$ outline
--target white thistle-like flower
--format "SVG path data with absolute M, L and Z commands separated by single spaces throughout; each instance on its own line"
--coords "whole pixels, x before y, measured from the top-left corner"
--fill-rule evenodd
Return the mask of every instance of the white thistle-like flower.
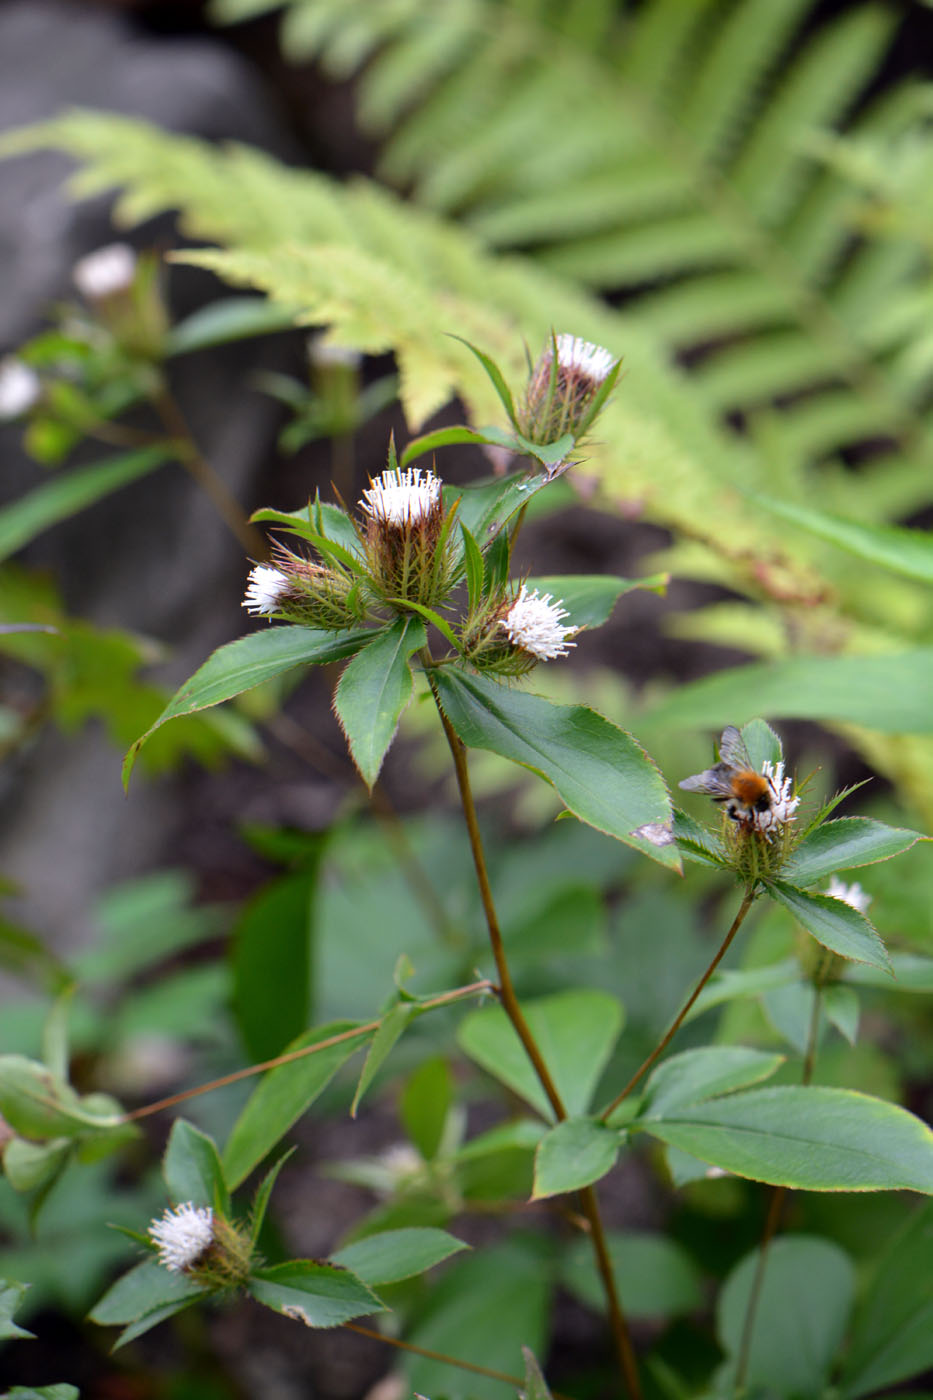
M 584 339 L 561 333 L 556 339 L 558 364 L 565 370 L 584 375 L 598 385 L 605 381 L 616 362 L 614 358 L 608 350 Z
M 863 890 L 859 882 L 853 882 L 850 886 L 833 875 L 830 880 L 829 887 L 823 892 L 828 896 L 844 902 L 861 913 L 866 913 L 873 897 Z
M 16 357 L 10 356 L 0 361 L 0 421 L 11 420 L 17 418 L 28 411 L 37 401 L 41 393 L 41 382 L 32 368 Z
M 785 766 L 783 760 L 776 764 L 766 760 L 762 763 L 761 772 L 767 781 L 771 800 L 769 808 L 764 811 L 754 811 L 754 826 L 765 834 L 794 820 L 794 815 L 800 803 L 800 798 L 792 796 L 793 780 L 789 777 L 785 777 Z
M 569 615 L 559 601 L 552 602 L 550 593 L 540 597 L 537 590 L 529 592 L 525 583 L 505 618 L 501 619 L 500 626 L 505 629 L 512 644 L 542 660 L 547 660 L 565 656 L 575 643 L 567 640 L 580 629 L 564 626 L 561 620 Z
M 253 615 L 271 615 L 279 610 L 282 598 L 289 586 L 288 577 L 280 570 L 268 565 L 256 565 L 250 573 L 245 596 L 242 605 Z
M 182 1272 L 197 1262 L 211 1245 L 214 1239 L 213 1212 L 209 1207 L 197 1207 L 189 1202 L 165 1211 L 160 1219 L 150 1222 L 149 1237 L 157 1247 L 159 1263 L 172 1272 Z
M 397 526 L 413 525 L 425 519 L 439 508 L 442 482 L 431 472 L 417 468 L 397 469 L 383 472 L 363 494 L 361 506 L 371 519 Z
M 136 274 L 137 262 L 136 253 L 129 244 L 118 242 L 95 250 L 79 260 L 74 266 L 72 274 L 74 283 L 80 293 L 89 301 L 98 300 L 127 290 L 132 284 Z

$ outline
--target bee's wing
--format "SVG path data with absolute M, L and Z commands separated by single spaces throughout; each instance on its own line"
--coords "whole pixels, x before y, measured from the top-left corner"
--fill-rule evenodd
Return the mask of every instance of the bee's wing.
M 732 796 L 731 778 L 732 770 L 727 764 L 717 764 L 715 767 L 681 781 L 678 786 L 683 790 L 702 793 L 710 796 L 727 798 Z
M 752 765 L 745 742 L 738 727 L 729 725 L 725 728 L 722 734 L 719 745 L 720 766 L 724 764 L 732 768 L 745 769 L 751 769 Z

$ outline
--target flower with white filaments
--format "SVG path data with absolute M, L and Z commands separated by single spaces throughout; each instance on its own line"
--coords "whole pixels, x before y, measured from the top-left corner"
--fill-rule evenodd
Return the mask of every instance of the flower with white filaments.
M 246 592 L 242 605 L 250 613 L 256 615 L 271 615 L 279 610 L 283 596 L 289 586 L 289 580 L 281 570 L 268 565 L 257 565 L 252 570 L 249 576 Z
M 560 367 L 586 377 L 598 385 L 605 381 L 616 362 L 613 356 L 607 349 L 578 337 L 562 334 L 556 337 L 557 360 Z
M 439 506 L 442 481 L 432 473 L 419 468 L 397 469 L 385 471 L 373 481 L 370 488 L 364 491 L 361 503 L 363 510 L 374 520 L 397 526 L 413 525 L 430 516 Z
M 209 1207 L 198 1207 L 189 1202 L 165 1211 L 160 1219 L 151 1222 L 148 1233 L 150 1238 L 157 1247 L 159 1263 L 172 1272 L 182 1272 L 194 1265 L 203 1255 L 214 1241 L 213 1212 Z
M 499 625 L 505 629 L 511 643 L 541 660 L 548 660 L 566 656 L 575 643 L 567 640 L 580 629 L 563 625 L 562 619 L 569 615 L 559 601 L 552 602 L 550 593 L 540 597 L 537 590 L 529 591 L 524 583 L 518 596 Z

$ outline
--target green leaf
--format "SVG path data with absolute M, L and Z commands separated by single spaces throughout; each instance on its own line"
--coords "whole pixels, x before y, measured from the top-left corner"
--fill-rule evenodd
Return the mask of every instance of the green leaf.
M 92 1109 L 65 1083 L 56 1077 L 41 1063 L 19 1055 L 0 1055 L 0 1114 L 15 1131 L 28 1138 L 42 1140 L 105 1131 L 121 1125 L 122 1117 L 115 1102 L 98 1095 L 93 1101 L 96 1111 Z
M 454 1254 L 469 1248 L 467 1244 L 441 1229 L 424 1227 L 411 1227 L 370 1235 L 345 1247 L 332 1255 L 331 1262 L 350 1270 L 366 1284 L 372 1287 L 394 1283 L 423 1273 Z
M 911 1216 L 878 1265 L 853 1320 L 852 1339 L 839 1388 L 844 1400 L 853 1400 L 933 1368 L 933 1291 L 930 1286 L 930 1270 L 933 1257 L 933 1204 L 927 1204 Z
M 461 533 L 464 549 L 464 562 L 468 591 L 468 604 L 471 609 L 476 608 L 482 598 L 485 573 L 485 566 L 482 554 L 471 532 L 461 523 Z
M 303 664 L 321 664 L 343 659 L 354 654 L 374 636 L 370 629 L 338 634 L 291 625 L 273 627 L 246 636 L 219 648 L 179 690 L 152 726 L 129 750 L 124 761 L 123 776 L 126 785 L 140 749 L 157 729 L 172 719 L 216 705 Z
M 686 1023 L 712 1008 L 738 998 L 759 996 L 770 989 L 787 985 L 798 980 L 800 975 L 800 966 L 797 958 L 788 958 L 760 968 L 717 971 L 699 996 L 685 1019 Z M 885 973 L 884 986 L 890 986 L 890 977 Z
M 31 1142 L 25 1138 L 15 1137 L 7 1143 L 3 1153 L 3 1171 L 12 1189 L 18 1192 L 29 1192 L 51 1186 L 71 1159 L 74 1145 L 70 1140 L 56 1140 L 46 1143 Z
M 402 1122 L 409 1137 L 426 1162 L 432 1160 L 440 1148 L 448 1113 L 453 1097 L 453 1083 L 449 1065 L 443 1057 L 435 1056 L 423 1062 L 408 1079 L 400 1099 L 399 1110 Z
M 29 1288 L 28 1284 L 6 1279 L 0 1279 L 0 1340 L 19 1338 L 31 1338 L 35 1335 L 13 1321 L 13 1315 L 21 1304 L 24 1296 Z
M 887 970 L 876 969 L 863 964 L 852 964 L 845 967 L 843 974 L 846 980 L 855 984 L 881 988 L 887 991 L 909 992 L 925 994 L 933 991 L 933 959 L 911 954 L 894 953 L 890 958 L 894 981 Z
M 520 1393 L 520 1400 L 553 1400 L 552 1394 L 547 1385 L 544 1376 L 532 1351 L 528 1347 L 523 1347 L 522 1352 L 525 1362 L 525 1386 L 524 1391 Z
M 165 350 L 169 356 L 179 355 L 246 338 L 264 335 L 294 328 L 296 317 L 288 309 L 265 297 L 234 296 L 221 298 L 206 305 L 173 326 L 166 337 Z
M 186 1120 L 177 1118 L 173 1125 L 163 1162 L 163 1173 L 169 1197 L 173 1204 L 191 1203 L 218 1209 L 225 1214 L 229 1212 L 230 1202 L 217 1149 L 212 1139 Z
M 413 684 L 410 662 L 411 655 L 426 645 L 426 632 L 420 620 L 413 617 L 400 617 L 361 649 L 344 670 L 334 696 L 334 708 L 349 745 L 351 755 L 370 791 L 377 778 L 387 751 L 394 737 L 400 717 L 411 697 Z
M 729 865 L 725 849 L 720 838 L 713 832 L 679 809 L 675 807 L 673 818 L 673 830 L 678 846 L 685 858 L 699 863 L 724 867 Z
M 702 1291 L 699 1271 L 683 1247 L 665 1236 L 634 1232 L 607 1232 L 607 1243 L 618 1293 L 625 1313 L 632 1318 L 660 1318 L 691 1312 L 701 1304 Z M 570 1247 L 565 1256 L 561 1270 L 561 1281 L 570 1292 L 586 1305 L 602 1315 L 606 1311 L 605 1293 L 594 1261 L 591 1241 L 580 1238 Z
M 624 594 L 639 588 L 664 594 L 670 577 L 668 573 L 660 573 L 640 579 L 630 579 L 608 575 L 580 575 L 531 577 L 527 581 L 528 589 L 537 589 L 540 595 L 547 593 L 562 604 L 568 613 L 567 625 L 591 628 L 604 624 L 610 617 L 617 601 Z
M 483 445 L 489 441 L 484 432 L 464 426 L 454 426 L 435 430 L 411 440 L 399 458 L 399 466 L 404 469 L 419 457 L 443 447 L 461 444 L 470 444 Z
M 517 428 L 517 424 L 515 410 L 511 392 L 499 368 L 490 356 L 461 336 L 453 334 L 451 338 L 458 340 L 468 348 L 481 364 L 493 387 L 511 423 Z
M 416 1007 L 411 1003 L 402 1002 L 395 1005 L 384 1015 L 370 1043 L 351 1106 L 350 1116 L 355 1117 L 363 1096 L 390 1053 L 407 1028 L 416 1012 Z
M 792 852 L 780 874 L 790 884 L 805 887 L 826 879 L 841 870 L 867 865 L 888 859 L 908 849 L 918 841 L 929 839 L 911 830 L 891 827 L 867 818 L 850 817 L 826 822 L 808 834 Z
M 173 459 L 173 453 L 165 446 L 147 448 L 109 459 L 103 462 L 65 471 L 0 510 L 0 560 L 6 559 L 45 530 L 83 510 L 97 501 Z
M 598 713 L 580 705 L 556 705 L 541 697 L 507 687 L 487 678 L 440 667 L 432 673 L 445 712 L 462 741 L 468 746 L 489 750 L 532 769 L 551 782 L 570 811 L 586 823 L 632 846 L 668 867 L 681 868 L 675 845 L 657 847 L 636 832 L 645 825 L 671 822 L 671 806 L 665 784 L 653 763 L 636 741 Z
M 313 1261 L 293 1260 L 273 1267 L 256 1271 L 250 1278 L 248 1290 L 257 1301 L 312 1328 L 333 1328 L 357 1317 L 386 1310 L 378 1297 L 347 1269 Z
M 115 1282 L 89 1314 L 91 1320 L 103 1325 L 122 1325 L 133 1322 L 162 1307 L 184 1303 L 204 1295 L 205 1290 L 198 1286 L 188 1275 L 167 1270 L 153 1257 L 144 1260 Z
M 785 1056 L 736 1046 L 712 1046 L 678 1053 L 663 1061 L 649 1077 L 645 1088 L 643 1113 L 648 1116 L 664 1116 L 669 1110 L 702 1101 L 763 1080 L 775 1073 L 784 1061 Z
M 742 725 L 740 732 L 753 768 L 760 769 L 766 761 L 776 765 L 783 759 L 783 748 L 780 738 L 767 722 L 760 718 L 755 718 Z
M 845 1089 L 788 1086 L 747 1091 L 736 1095 L 671 1110 L 664 1117 L 640 1119 L 633 1125 L 707 1162 L 741 1176 L 798 1189 L 847 1191 L 905 1189 L 933 1193 L 933 1134 L 921 1120 L 896 1105 Z
M 315 852 L 314 868 L 273 880 L 244 904 L 233 928 L 230 955 L 233 973 L 233 1004 L 238 1026 L 251 1059 L 259 1061 L 271 1059 L 308 1024 L 311 1000 L 312 909 L 317 873 Z
M 283 1153 L 261 1180 L 254 1196 L 250 1214 L 250 1231 L 254 1246 L 257 1242 L 262 1229 L 274 1185 L 282 1168 L 296 1149 L 292 1148 Z
M 866 524 L 754 493 L 748 493 L 754 502 L 775 514 L 858 557 L 881 565 L 899 574 L 933 585 L 933 534 L 927 531 L 897 526 Z
M 66 1383 L 55 1383 L 50 1385 L 38 1387 L 16 1385 L 4 1393 L 4 1400 L 80 1400 L 80 1392 L 76 1386 Z
M 769 1249 L 749 1352 L 747 1382 L 751 1389 L 763 1388 L 768 1394 L 805 1397 L 821 1395 L 843 1339 L 854 1294 L 854 1269 L 847 1255 L 836 1245 L 824 1239 L 793 1235 L 773 1241 Z M 717 1303 L 717 1329 L 722 1346 L 733 1359 L 717 1377 L 720 1385 L 734 1381 L 734 1361 L 741 1347 L 746 1315 L 759 1261 L 758 1249 L 741 1260 L 726 1280 Z
M 764 710 L 775 716 L 857 724 L 886 733 L 933 733 L 933 709 L 928 698 L 933 690 L 933 647 L 865 656 L 798 657 L 732 668 L 678 688 L 650 712 L 651 724 L 659 726 L 715 728 L 753 717 Z
M 234 1125 L 222 1156 L 225 1174 L 230 1188 L 235 1189 L 316 1099 L 343 1063 L 360 1048 L 360 1039 L 349 1038 L 333 1046 L 292 1061 L 267 1072 L 249 1098 Z M 341 1021 L 306 1031 L 286 1048 L 289 1053 L 312 1045 L 354 1028 L 353 1022 Z
M 167 1303 L 148 1312 L 125 1327 L 121 1332 L 111 1350 L 115 1351 L 148 1332 L 168 1319 L 194 1305 L 199 1299 L 195 1296 L 184 1300 Z
M 466 1255 L 452 1262 L 438 1281 L 433 1282 L 429 1299 L 407 1338 L 415 1345 L 517 1376 L 523 1374 L 521 1344 L 529 1345 L 536 1353 L 543 1353 L 547 1331 L 547 1317 L 552 1286 L 545 1242 L 525 1236 Z M 475 1374 L 452 1384 L 453 1372 L 448 1364 L 416 1357 L 408 1363 L 408 1383 L 414 1391 L 427 1396 L 451 1395 L 454 1384 L 458 1395 L 475 1400 L 505 1400 L 512 1393 L 499 1382 Z
M 621 1146 L 619 1132 L 589 1118 L 577 1117 L 566 1119 L 548 1132 L 539 1144 L 536 1153 L 533 1199 L 539 1199 L 581 1189 L 604 1177 L 615 1165 Z
M 840 983 L 831 983 L 823 988 L 821 994 L 822 1006 L 828 1020 L 853 1047 L 857 1043 L 860 1015 L 860 1002 L 855 989 Z
M 767 882 L 766 888 L 775 900 L 789 911 L 799 923 L 823 945 L 839 955 L 885 969 L 890 970 L 890 961 L 882 941 L 865 915 L 843 901 L 836 898 L 799 889 L 782 881 Z
M 522 1009 L 541 1054 L 569 1115 L 584 1114 L 623 1025 L 623 1010 L 616 998 L 602 991 L 574 989 L 524 1003 Z M 469 1013 L 460 1024 L 456 1037 L 462 1050 L 481 1067 L 527 1101 L 545 1118 L 553 1119 L 553 1113 L 524 1048 L 501 1006 L 491 1006 Z

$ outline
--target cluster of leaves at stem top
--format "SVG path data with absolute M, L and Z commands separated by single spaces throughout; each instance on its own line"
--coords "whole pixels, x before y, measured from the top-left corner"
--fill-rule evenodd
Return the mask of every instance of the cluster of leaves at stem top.
M 606 350 L 571 336 L 552 336 L 530 374 L 518 408 L 496 364 L 474 349 L 500 395 L 511 429 L 447 429 L 412 443 L 400 459 L 391 442 L 387 468 L 364 492 L 357 513 L 316 499 L 302 512 L 258 511 L 254 517 L 311 546 L 313 557 L 277 542 L 270 562 L 254 567 L 243 604 L 251 613 L 285 623 L 221 647 L 183 687 L 126 758 L 127 777 L 142 743 L 166 721 L 222 702 L 297 665 L 348 659 L 333 700 L 355 763 L 368 786 L 373 786 L 413 689 L 412 661 L 418 658 L 439 704 L 463 743 L 493 751 L 544 774 L 574 815 L 670 866 L 680 867 L 677 848 L 655 844 L 643 834 L 658 824 L 670 830 L 671 808 L 666 786 L 652 761 L 628 734 L 585 706 L 559 706 L 503 683 L 526 675 L 539 661 L 565 657 L 580 629 L 604 622 L 621 593 L 635 587 L 662 588 L 663 578 L 639 580 L 594 576 L 513 580 L 509 573 L 514 542 L 529 501 L 569 466 L 618 377 L 619 365 Z M 451 491 L 434 472 L 410 464 L 423 453 L 466 440 L 506 446 L 534 461 L 532 468 Z M 430 628 L 440 640 L 429 646 Z

